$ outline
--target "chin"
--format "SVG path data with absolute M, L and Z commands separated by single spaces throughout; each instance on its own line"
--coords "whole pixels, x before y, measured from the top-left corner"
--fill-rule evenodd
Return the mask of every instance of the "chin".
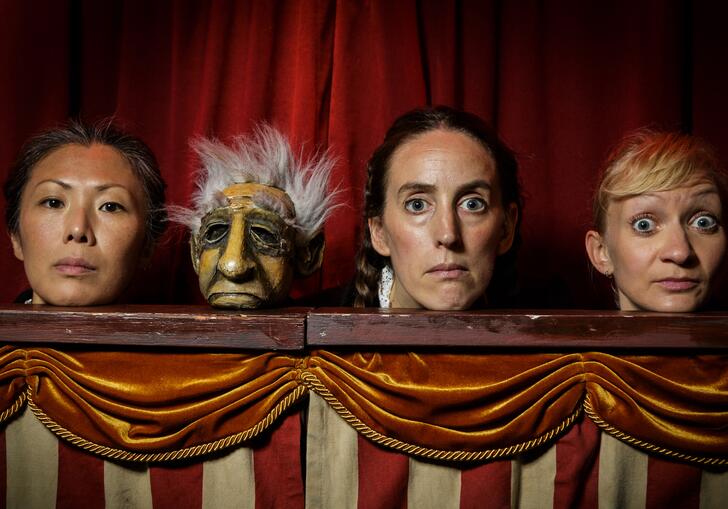
M 423 307 L 429 310 L 442 311 L 463 311 L 471 309 L 476 299 L 472 299 L 463 297 L 451 299 L 443 298 L 437 299 L 432 302 L 423 303 Z
M 96 306 L 110 304 L 113 300 L 95 296 L 63 296 L 55 298 L 53 297 L 45 297 L 39 294 L 40 296 L 47 305 L 71 307 L 75 307 Z
M 664 303 L 655 307 L 654 311 L 662 312 L 681 313 L 688 313 L 693 312 L 698 310 L 702 307 L 703 303 L 699 302 L 692 301 L 690 302 L 672 302 Z
M 260 298 L 251 294 L 241 293 L 216 293 L 211 295 L 207 299 L 210 305 L 217 308 L 236 309 L 256 309 L 262 307 L 265 302 Z
M 651 302 L 638 303 L 637 306 L 638 310 L 645 311 L 667 313 L 687 313 L 694 312 L 700 309 L 704 304 L 703 300 L 699 300 L 694 298 L 670 298 L 668 299 L 662 299 Z

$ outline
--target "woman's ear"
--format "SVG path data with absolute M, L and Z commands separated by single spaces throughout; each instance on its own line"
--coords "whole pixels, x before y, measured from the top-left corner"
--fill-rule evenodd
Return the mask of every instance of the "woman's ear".
M 587 254 L 593 266 L 601 273 L 607 276 L 611 276 L 615 270 L 605 241 L 602 235 L 596 231 L 590 230 L 586 233 L 585 244 Z
M 22 244 L 18 233 L 11 233 L 10 236 L 14 254 L 17 259 L 24 262 L 24 257 L 22 248 Z
M 518 208 L 516 203 L 510 203 L 505 211 L 504 217 L 503 234 L 498 246 L 498 250 L 497 254 L 501 255 L 507 252 L 513 244 L 515 237 L 516 227 L 518 220 Z
M 381 217 L 368 218 L 368 223 L 372 245 L 376 252 L 382 256 L 386 257 L 390 257 L 390 252 L 387 233 L 385 232 Z

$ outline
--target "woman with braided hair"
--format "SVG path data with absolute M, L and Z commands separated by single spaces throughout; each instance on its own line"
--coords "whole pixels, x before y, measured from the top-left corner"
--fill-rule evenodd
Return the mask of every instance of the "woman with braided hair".
M 513 154 L 482 119 L 472 114 L 445 107 L 412 110 L 396 120 L 369 161 L 364 209 L 363 242 L 357 256 L 354 306 L 360 307 L 370 306 L 443 310 L 460 310 L 491 305 L 507 296 L 515 278 L 515 253 L 519 243 L 519 229 L 522 204 L 517 175 L 517 163 Z

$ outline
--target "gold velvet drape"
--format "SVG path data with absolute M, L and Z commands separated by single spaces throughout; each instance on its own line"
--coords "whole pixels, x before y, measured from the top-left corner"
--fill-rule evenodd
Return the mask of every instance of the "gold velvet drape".
M 654 356 L 616 356 L 603 353 L 536 354 L 348 353 L 314 351 L 302 356 L 274 353 L 236 354 L 85 351 L 5 347 L 0 349 L 0 418 L 7 421 L 26 399 L 34 412 L 55 434 L 99 455 L 129 460 L 160 461 L 195 456 L 247 441 L 262 432 L 309 389 L 318 393 L 353 427 L 373 441 L 410 454 L 445 460 L 481 460 L 511 455 L 556 439 L 583 409 L 604 430 L 622 440 L 655 453 L 704 464 L 728 464 L 728 357 L 719 355 L 686 357 Z

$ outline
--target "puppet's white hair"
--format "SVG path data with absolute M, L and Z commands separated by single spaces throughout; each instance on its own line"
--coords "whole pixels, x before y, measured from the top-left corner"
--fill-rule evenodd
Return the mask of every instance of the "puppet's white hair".
M 297 229 L 297 239 L 302 242 L 308 241 L 320 231 L 327 217 L 335 207 L 336 192 L 327 192 L 328 179 L 335 162 L 326 152 L 308 159 L 295 157 L 285 136 L 269 125 L 260 125 L 251 136 L 235 137 L 231 146 L 213 139 L 199 138 L 190 142 L 203 164 L 197 174 L 196 190 L 192 197 L 193 208 L 171 207 L 170 216 L 172 220 L 188 227 L 194 236 L 198 231 L 203 217 L 214 209 L 228 204 L 222 193 L 224 189 L 236 183 L 258 183 L 278 188 L 287 193 L 295 207 L 295 218 L 285 219 Z

